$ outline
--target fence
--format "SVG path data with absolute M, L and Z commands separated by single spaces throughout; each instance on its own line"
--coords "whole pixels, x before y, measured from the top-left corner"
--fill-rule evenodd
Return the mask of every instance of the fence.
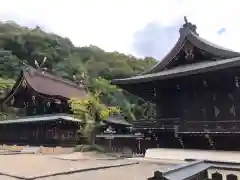
M 127 154 L 137 154 L 137 150 L 139 149 L 139 141 L 138 139 L 142 137 L 140 136 L 139 136 L 131 134 L 100 134 L 96 136 L 96 144 L 103 146 L 110 152 L 115 152 Z

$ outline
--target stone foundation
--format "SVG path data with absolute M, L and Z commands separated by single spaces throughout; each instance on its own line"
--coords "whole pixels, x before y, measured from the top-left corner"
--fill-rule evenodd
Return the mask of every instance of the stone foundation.
M 240 152 L 234 151 L 235 152 L 230 151 L 226 151 L 210 150 L 209 151 L 205 150 L 200 150 L 180 149 L 176 149 L 158 148 L 151 148 L 146 150 L 145 158 L 149 158 L 171 160 L 180 160 L 184 161 L 186 159 L 208 160 L 214 161 L 231 162 L 235 162 L 240 163 Z
M 71 153 L 73 150 L 73 148 L 69 148 L 57 147 L 45 147 L 41 146 L 40 149 L 40 153 L 43 154 L 60 154 Z M 14 146 L 10 145 L 0 145 L 0 150 L 15 151 L 22 151 L 23 149 L 27 147 L 28 146 L 20 146 L 12 145 Z

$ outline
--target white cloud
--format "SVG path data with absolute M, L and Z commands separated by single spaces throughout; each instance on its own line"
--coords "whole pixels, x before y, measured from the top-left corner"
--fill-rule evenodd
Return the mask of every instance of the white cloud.
M 239 47 L 240 37 L 240 20 L 238 16 L 240 9 L 240 1 L 236 0 L 228 0 L 218 1 L 214 0 L 210 1 L 205 0 L 199 1 L 194 4 L 193 1 L 188 0 L 185 6 L 190 16 L 190 20 L 194 22 L 198 27 L 198 31 L 202 37 L 226 47 L 239 51 L 240 51 L 240 45 Z M 226 32 L 220 36 L 217 33 L 217 31 L 222 28 L 226 28 Z M 194 7 L 195 4 L 195 9 Z
M 162 27 L 169 26 L 175 26 L 182 19 L 184 15 L 187 15 L 189 20 L 197 25 L 199 34 L 203 37 L 209 40 L 232 49 L 240 51 L 240 47 L 238 44 L 240 41 L 240 20 L 237 15 L 240 9 L 240 1 L 236 0 L 224 0 L 220 1 L 214 0 L 170 0 L 166 1 L 154 0 L 128 0 L 61 0 L 0 0 L 1 4 L 0 17 L 1 20 L 14 20 L 22 24 L 38 24 L 46 29 L 54 32 L 60 35 L 69 37 L 76 45 L 85 45 L 94 44 L 108 51 L 112 51 L 116 50 L 127 53 L 135 53 L 132 46 L 133 40 L 133 35 L 138 31 L 144 28 L 144 26 L 150 22 L 158 22 Z M 226 28 L 226 32 L 220 36 L 216 32 L 222 28 Z M 164 41 L 162 47 L 169 47 L 173 42 Z M 162 36 L 166 35 L 169 32 L 163 32 Z M 161 41 L 161 39 L 156 39 L 156 41 Z M 146 55 L 154 55 L 152 54 L 143 54 Z

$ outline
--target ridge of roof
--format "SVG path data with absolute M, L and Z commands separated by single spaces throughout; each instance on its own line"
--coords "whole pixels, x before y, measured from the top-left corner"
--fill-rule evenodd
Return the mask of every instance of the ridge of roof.
M 31 66 L 28 66 L 24 71 L 23 69 L 23 74 L 25 77 L 25 73 L 28 72 L 31 77 L 33 72 L 34 73 L 35 73 L 40 76 L 50 78 L 51 80 L 58 81 L 62 83 L 64 83 L 73 87 L 80 89 L 81 90 L 86 88 L 82 85 L 79 85 L 75 83 L 72 81 L 65 79 L 61 77 L 59 77 L 46 71 L 40 70 L 42 69 L 37 69 Z
M 220 56 L 224 58 L 229 58 L 240 57 L 240 52 L 236 52 L 232 50 L 222 47 L 211 42 L 199 36 L 199 35 L 196 31 L 196 26 L 189 22 L 188 23 L 186 19 L 184 16 L 185 24 L 179 29 L 180 36 L 175 44 L 168 54 L 165 55 L 160 62 L 159 62 L 149 70 L 142 74 L 147 74 L 156 73 L 163 70 L 176 56 L 181 50 L 187 41 L 188 41 L 200 49 L 204 50 L 218 56 Z
M 118 124 L 129 126 L 131 126 L 131 124 L 122 117 L 119 115 L 113 115 L 111 116 L 110 116 L 105 120 L 104 121 L 109 123 Z
M 37 122 L 50 121 L 54 121 L 59 119 L 67 121 L 79 122 L 83 122 L 81 120 L 76 118 L 69 114 L 65 114 L 59 113 L 61 114 L 51 114 L 41 115 L 29 116 L 21 117 L 13 119 L 8 119 L 0 121 L 0 124 L 4 124 L 17 123 L 22 123 Z
M 87 96 L 88 92 L 84 85 L 80 86 L 71 81 L 59 77 L 47 72 L 40 69 L 36 69 L 31 66 L 25 66 L 27 67 L 23 68 L 21 72 L 25 82 L 35 91 L 44 95 L 57 96 L 63 97 L 68 99 L 75 98 L 82 98 L 86 96 Z
M 215 55 L 221 56 L 227 58 L 240 57 L 240 53 L 222 46 L 218 45 L 203 38 L 191 31 L 188 31 L 189 35 L 187 37 L 188 40 L 199 48 L 203 50 L 207 51 L 206 48 L 212 48 L 218 51 L 214 53 L 213 51 L 211 52 Z M 200 44 L 196 44 L 201 42 L 202 43 L 202 45 L 203 43 L 202 48 Z M 205 46 L 203 46 L 203 45 L 207 45 Z M 196 41 L 198 42 L 193 42 Z M 210 49 L 209 51 L 211 51 Z
M 219 45 L 209 41 L 208 40 L 203 38 L 197 34 L 193 33 L 195 32 L 189 31 L 189 34 L 192 34 L 190 35 L 205 43 L 205 44 L 209 44 L 207 45 L 212 46 L 219 49 L 226 51 L 228 51 L 237 55 L 240 55 L 240 52 L 237 52 L 233 50 Z

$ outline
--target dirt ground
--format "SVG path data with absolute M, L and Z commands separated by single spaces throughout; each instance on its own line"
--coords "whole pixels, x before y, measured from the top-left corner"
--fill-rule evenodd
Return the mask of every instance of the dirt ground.
M 59 156 L 34 154 L 6 155 L 0 155 L 0 179 L 5 180 L 28 179 L 28 178 L 40 180 L 69 180 L 67 179 L 76 180 L 91 180 L 146 180 L 147 178 L 152 176 L 154 171 L 169 167 L 171 165 L 162 165 L 143 162 L 143 163 L 119 167 L 115 167 L 99 170 L 95 170 L 73 173 L 65 175 L 52 175 L 58 173 L 77 170 L 100 167 L 104 166 L 125 165 L 131 163 L 137 163 L 127 159 L 112 160 L 114 159 L 105 159 L 97 160 L 93 158 L 85 158 L 90 155 L 82 155 L 78 153 L 70 155 L 63 155 Z M 42 178 L 41 176 L 46 176 Z

